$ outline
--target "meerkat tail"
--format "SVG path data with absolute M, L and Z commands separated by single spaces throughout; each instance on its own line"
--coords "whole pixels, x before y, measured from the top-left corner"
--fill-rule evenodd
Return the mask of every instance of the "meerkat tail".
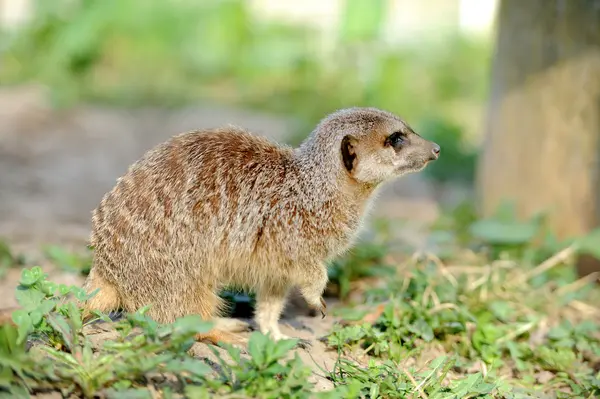
M 121 304 L 121 301 L 117 291 L 112 285 L 98 275 L 92 269 L 84 285 L 84 290 L 89 294 L 96 290 L 100 289 L 94 296 L 87 301 L 79 304 L 83 307 L 83 319 L 86 320 L 91 317 L 91 311 L 95 310 L 105 313 L 118 309 Z

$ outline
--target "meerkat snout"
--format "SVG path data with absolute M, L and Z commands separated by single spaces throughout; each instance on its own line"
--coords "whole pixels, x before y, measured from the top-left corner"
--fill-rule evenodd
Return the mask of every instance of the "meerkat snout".
M 431 144 L 433 144 L 432 153 L 433 154 L 431 160 L 437 160 L 439 157 L 441 150 L 440 146 L 438 144 L 434 143 Z

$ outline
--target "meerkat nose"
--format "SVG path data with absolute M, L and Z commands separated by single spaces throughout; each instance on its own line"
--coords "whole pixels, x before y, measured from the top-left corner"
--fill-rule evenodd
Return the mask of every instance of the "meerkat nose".
M 438 159 L 441 149 L 439 145 L 438 144 L 434 144 L 432 150 L 433 158 L 431 158 L 435 160 Z

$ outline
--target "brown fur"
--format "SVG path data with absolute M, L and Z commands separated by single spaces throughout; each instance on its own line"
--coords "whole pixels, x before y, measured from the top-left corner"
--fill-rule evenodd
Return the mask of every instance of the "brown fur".
M 93 267 L 85 285 L 88 292 L 100 287 L 100 292 L 86 304 L 86 308 L 108 311 L 120 308 L 130 312 L 150 303 L 149 315 L 160 322 L 171 322 L 182 315 L 197 314 L 205 319 L 218 321 L 215 330 L 203 336 L 210 341 L 233 340 L 229 332 L 241 330 L 241 324 L 219 318 L 224 307 L 218 295 L 220 289 L 231 285 L 257 292 L 256 320 L 260 330 L 276 339 L 286 338 L 278 329 L 278 321 L 290 288 L 297 285 L 310 307 L 324 311 L 322 297 L 327 281 L 326 262 L 342 253 L 352 245 L 376 190 L 382 183 L 406 173 L 418 171 L 438 156 L 431 151 L 439 147 L 415 134 L 406 123 L 393 114 L 373 108 L 353 108 L 339 111 L 326 117 L 298 149 L 281 146 L 236 127 L 187 132 L 176 136 L 152 149 L 129 169 L 93 212 L 91 242 L 94 249 Z M 391 146 L 385 141 L 393 132 L 402 132 L 406 138 L 401 146 Z

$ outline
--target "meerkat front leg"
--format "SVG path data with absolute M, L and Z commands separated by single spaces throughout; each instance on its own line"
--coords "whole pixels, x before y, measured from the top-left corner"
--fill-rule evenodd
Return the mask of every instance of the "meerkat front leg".
M 255 320 L 261 333 L 268 334 L 275 340 L 293 339 L 282 333 L 279 328 L 279 319 L 284 308 L 289 290 L 288 289 L 274 290 L 262 288 L 257 293 L 257 303 Z M 312 343 L 304 339 L 297 338 L 298 340 L 297 347 L 308 350 Z
M 321 312 L 323 319 L 326 315 L 326 304 L 322 296 L 328 281 L 328 276 L 326 267 L 320 263 L 314 268 L 303 271 L 303 274 L 300 278 L 299 288 L 301 293 L 307 302 L 309 306 Z
M 283 288 L 277 289 L 262 287 L 257 293 L 256 302 L 257 303 L 255 320 L 261 333 L 266 334 L 270 334 L 273 340 L 290 339 L 280 331 L 278 322 L 281 314 L 285 306 L 288 290 Z

